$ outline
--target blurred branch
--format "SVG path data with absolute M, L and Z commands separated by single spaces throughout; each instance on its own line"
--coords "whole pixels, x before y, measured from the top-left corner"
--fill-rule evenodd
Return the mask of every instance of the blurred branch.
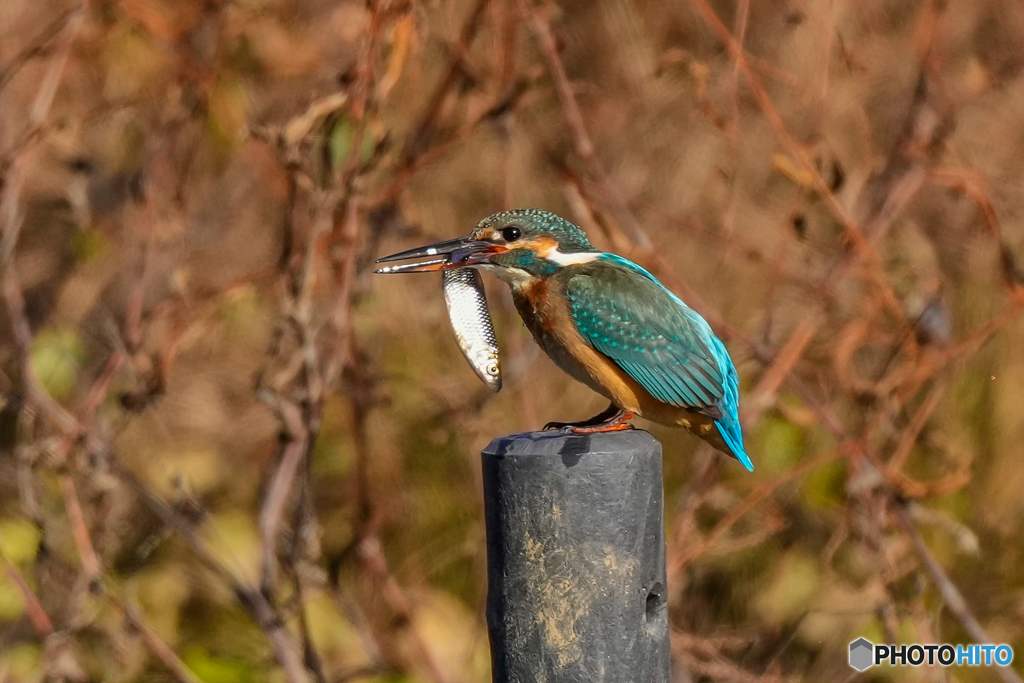
M 111 466 L 116 474 L 140 495 L 143 500 L 169 525 L 177 530 L 206 564 L 231 584 L 243 605 L 266 633 L 289 683 L 304 683 L 308 678 L 292 641 L 279 616 L 256 590 L 242 583 L 226 566 L 219 562 L 181 516 L 152 493 L 135 477 L 112 461 Z M 87 427 L 53 400 L 45 390 L 35 382 L 29 358 L 31 335 L 24 317 L 22 295 L 12 267 L 8 264 L 3 285 L 8 311 L 22 357 L 25 383 L 32 388 L 31 399 L 39 410 L 50 418 L 64 433 L 58 459 L 63 468 L 69 465 L 64 461 L 68 451 L 79 442 L 84 443 L 96 452 L 109 450 L 109 446 L 88 431 Z M 82 564 L 87 586 L 94 591 L 102 591 L 100 580 L 102 569 L 95 552 L 74 483 L 68 471 L 61 471 L 59 475 L 68 520 Z M 110 382 L 105 372 L 97 380 L 90 391 L 91 398 L 86 407 L 87 416 L 98 405 Z
M 52 622 L 39 600 L 36 594 L 29 585 L 19 568 L 4 555 L 2 560 L 7 576 L 15 585 L 21 595 L 29 619 L 38 636 L 43 640 L 54 632 L 54 628 Z
M 907 503 L 900 501 L 893 501 L 891 509 L 903 533 L 908 537 L 917 556 L 939 590 L 945 605 L 961 624 L 971 639 L 980 644 L 990 644 L 994 642 L 983 629 L 970 610 L 961 593 L 929 550 L 920 534 L 907 513 Z M 1023 683 L 1021 678 L 1011 667 L 1001 666 L 996 668 L 996 674 L 1006 683 Z
M 347 594 L 343 587 L 332 578 L 333 587 L 330 592 L 333 600 L 340 613 L 351 622 L 356 631 L 371 664 L 358 670 L 376 670 L 384 672 L 390 670 L 385 665 L 380 645 L 372 631 L 372 628 L 360 606 Z
M 797 679 L 766 672 L 761 675 L 751 673 L 731 662 L 721 653 L 725 647 L 738 648 L 748 647 L 749 643 L 739 638 L 707 638 L 673 629 L 671 636 L 673 654 L 680 658 L 688 673 L 696 676 L 698 681 L 705 677 L 715 681 L 726 681 L 734 683 L 786 683 Z
M 41 127 L 48 114 L 64 73 L 74 43 L 85 21 L 89 8 L 89 0 L 80 0 L 78 8 L 68 19 L 62 42 L 58 50 L 56 58 L 52 62 L 43 77 L 37 97 L 32 106 L 29 113 L 29 123 L 31 127 L 37 130 Z
M 15 344 L 22 385 L 20 388 L 28 404 L 33 405 L 44 415 L 55 423 L 60 430 L 76 439 L 80 436 L 78 421 L 62 406 L 54 400 L 38 381 L 31 362 L 32 333 L 24 309 L 24 300 L 20 283 L 12 263 L 0 261 L 0 283 Z
M 306 430 L 297 416 L 298 409 L 291 405 L 287 410 L 295 413 L 294 424 L 289 425 L 290 431 L 282 435 L 283 446 L 280 461 L 271 479 L 259 516 L 259 525 L 263 551 L 261 590 L 270 600 L 277 582 L 277 539 L 287 500 L 301 462 L 306 457 L 308 448 L 308 438 Z
M 64 499 L 67 517 L 81 562 L 86 583 L 92 591 L 97 592 L 101 590 L 99 579 L 102 571 L 100 563 L 95 551 L 88 528 L 73 481 L 67 472 L 60 472 L 59 478 Z
M 393 201 L 408 184 L 417 172 L 447 154 L 454 145 L 465 140 L 486 122 L 497 122 L 514 109 L 519 100 L 540 75 L 533 73 L 519 79 L 514 78 L 514 58 L 510 55 L 515 52 L 515 46 L 509 46 L 508 41 L 516 35 L 511 28 L 503 43 L 504 47 L 501 78 L 498 98 L 492 106 L 448 135 L 438 137 L 439 120 L 446 101 L 456 89 L 467 68 L 468 53 L 482 25 L 490 0 L 476 0 L 464 22 L 443 75 L 406 139 L 397 168 L 390 183 L 367 202 L 369 207 L 379 207 Z
M 138 631 L 150 652 L 160 660 L 176 680 L 180 683 L 201 683 L 200 679 L 189 668 L 144 620 L 137 610 L 125 604 L 108 592 L 107 597 L 108 601 L 132 629 Z
M 794 369 L 816 333 L 825 322 L 824 317 L 812 315 L 800 321 L 788 339 L 777 352 L 756 386 L 748 393 L 744 410 L 744 422 L 750 427 L 756 426 L 761 416 L 774 400 L 780 387 Z
M 685 568 L 709 549 L 724 536 L 732 526 L 764 500 L 784 485 L 797 480 L 813 471 L 838 459 L 842 456 L 845 449 L 841 448 L 808 460 L 763 483 L 747 496 L 742 503 L 734 507 L 715 526 L 712 530 L 683 554 L 673 557 L 669 555 L 669 578 L 678 577 Z
M 385 668 L 377 666 L 367 666 L 363 667 L 359 667 L 343 672 L 332 679 L 332 683 L 347 683 L 364 679 L 375 678 L 388 675 L 392 672 Z
M 52 42 L 63 30 L 71 18 L 80 12 L 80 8 L 70 7 L 65 9 L 33 39 L 23 48 L 11 58 L 6 67 L 0 70 L 0 92 L 17 73 L 28 63 L 35 58 L 45 56 L 52 50 Z
M 425 668 L 428 678 L 435 683 L 445 683 L 448 679 L 441 671 L 422 637 L 415 628 L 412 604 L 399 584 L 390 571 L 387 561 L 381 549 L 380 541 L 376 535 L 368 535 L 360 540 L 357 550 L 359 557 L 381 588 L 382 596 L 397 615 L 402 625 L 408 630 L 420 661 Z
M 325 108 L 346 105 L 355 128 L 350 147 L 353 151 L 343 166 L 333 173 L 330 189 L 313 195 L 319 214 L 308 234 L 304 251 L 291 258 L 288 288 L 278 329 L 293 329 L 298 346 L 286 350 L 277 336 L 267 362 L 285 361 L 285 371 L 268 385 L 262 372 L 258 394 L 272 409 L 281 425 L 282 445 L 280 460 L 265 496 L 260 521 L 263 550 L 263 594 L 273 597 L 276 580 L 276 540 L 286 501 L 301 468 L 299 503 L 293 518 L 293 548 L 286 558 L 299 600 L 299 622 L 305 643 L 306 662 L 320 681 L 324 679 L 319 657 L 308 635 L 299 566 L 301 527 L 309 522 L 302 506 L 309 504 L 308 459 L 318 436 L 324 402 L 340 380 L 349 384 L 356 449 L 356 526 L 353 544 L 364 567 L 381 588 L 382 595 L 409 633 L 419 662 L 431 680 L 440 683 L 445 680 L 412 622 L 412 605 L 388 569 L 374 528 L 376 524 L 368 476 L 370 460 L 365 435 L 365 422 L 375 394 L 373 374 L 366 371 L 354 331 L 355 283 L 365 259 L 360 259 L 367 219 L 362 216 L 365 204 L 357 180 L 364 166 L 358 153 L 368 124 L 374 80 L 374 67 L 381 34 L 395 17 L 410 10 L 406 4 L 377 2 L 370 5 L 370 17 L 349 97 L 323 100 Z M 322 111 L 311 108 L 284 127 L 285 166 L 292 188 L 284 228 L 289 234 L 294 228 L 293 214 L 301 181 L 294 152 L 311 132 Z M 313 292 L 316 284 L 330 287 L 330 309 L 325 321 L 314 311 Z M 329 277 L 318 283 L 320 243 L 326 242 Z M 361 633 L 366 626 L 355 620 L 353 624 Z M 360 677 L 360 672 L 351 672 L 342 679 Z
M 830 211 L 839 223 L 857 252 L 870 269 L 871 277 L 878 289 L 886 305 L 900 321 L 905 317 L 903 309 L 885 274 L 879 255 L 866 238 L 861 228 L 834 194 L 803 147 L 791 135 L 750 65 L 742 49 L 727 27 L 722 22 L 706 0 L 690 0 L 719 38 L 726 46 L 744 75 L 764 115 L 791 156 L 799 163 L 814 189 L 828 206 Z
M 466 140 L 486 123 L 499 122 L 504 115 L 515 108 L 521 98 L 539 78 L 541 74 L 537 72 L 532 72 L 513 83 L 507 92 L 503 93 L 492 106 L 445 137 L 435 141 L 427 148 L 419 152 L 413 161 L 404 161 L 394 173 L 394 177 L 388 185 L 367 201 L 367 206 L 375 208 L 383 206 L 393 201 L 402 192 L 417 173 L 432 163 L 444 158 L 457 144 Z
M 925 399 L 914 415 L 909 425 L 904 431 L 893 455 L 887 463 L 890 472 L 901 470 L 910 454 L 925 425 L 944 396 L 948 383 L 943 381 L 937 381 L 933 386 Z
M 526 0 L 517 0 L 520 13 L 528 19 L 535 33 L 549 71 L 555 83 L 557 93 L 567 122 L 571 131 L 576 151 L 610 200 L 611 208 L 620 222 L 624 225 L 632 240 L 641 250 L 650 251 L 652 244 L 647 234 L 636 219 L 616 186 L 612 184 L 598 157 L 560 56 L 555 38 L 548 20 L 542 17 L 539 10 L 531 9 Z
M 463 25 L 457 41 L 452 49 L 452 56 L 444 73 L 433 93 L 424 111 L 406 138 L 406 143 L 403 153 L 405 166 L 413 166 L 429 142 L 446 98 L 457 83 L 469 50 L 481 25 L 484 14 L 491 0 L 475 0 L 475 3 Z
M 278 663 L 282 668 L 288 683 L 307 683 L 310 679 L 304 665 L 301 652 L 276 609 L 264 598 L 260 591 L 244 582 L 216 557 L 186 519 L 147 487 L 132 473 L 112 463 L 114 473 L 140 496 L 142 501 L 186 542 L 204 565 L 231 586 L 240 603 L 266 635 Z
M 996 241 L 1000 256 L 999 263 L 1005 286 L 1016 307 L 1024 306 L 1024 271 L 1018 266 L 1011 250 L 1004 238 L 992 203 L 980 180 L 969 172 L 938 169 L 931 172 L 930 179 L 936 184 L 964 193 L 976 206 L 988 233 Z
M 21 229 L 22 215 L 20 204 L 20 194 L 24 176 L 26 156 L 43 131 L 44 125 L 63 75 L 74 43 L 84 23 L 89 7 L 88 0 L 81 0 L 77 9 L 73 10 L 64 23 L 61 42 L 56 55 L 44 74 L 28 115 L 28 125 L 11 149 L 0 157 L 0 178 L 3 184 L 0 199 L 0 272 L 4 272 L 13 253 Z
M 374 62 L 378 42 L 386 20 L 385 14 L 393 10 L 388 0 L 370 0 L 370 23 L 365 33 L 363 49 L 356 67 L 356 78 L 349 110 L 355 128 L 350 146 L 352 152 L 336 183 L 341 196 L 334 209 L 330 242 L 335 249 L 343 249 L 354 258 L 354 243 L 356 235 L 352 234 L 354 212 L 351 208 L 353 187 L 361 162 L 360 150 L 366 131 L 368 119 L 366 112 L 370 94 L 374 81 Z

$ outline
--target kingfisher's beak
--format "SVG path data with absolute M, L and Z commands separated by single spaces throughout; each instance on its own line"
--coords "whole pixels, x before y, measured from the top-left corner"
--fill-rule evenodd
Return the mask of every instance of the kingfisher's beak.
M 508 250 L 506 248 L 484 241 L 471 240 L 468 236 L 440 242 L 401 252 L 378 259 L 377 263 L 414 259 L 426 259 L 417 262 L 384 267 L 374 272 L 383 274 L 417 272 L 430 272 L 469 266 L 486 262 L 490 255 Z

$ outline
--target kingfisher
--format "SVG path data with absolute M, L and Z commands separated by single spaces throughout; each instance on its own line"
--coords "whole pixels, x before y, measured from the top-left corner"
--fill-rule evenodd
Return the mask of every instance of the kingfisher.
M 509 285 L 518 312 L 537 343 L 561 370 L 611 401 L 607 409 L 586 421 L 548 423 L 544 429 L 566 429 L 579 434 L 630 429 L 630 420 L 637 415 L 664 425 L 683 427 L 753 471 L 753 465 L 744 448 L 738 413 L 738 374 L 727 350 L 701 315 L 689 307 L 645 269 L 623 257 L 594 249 L 582 228 L 548 211 L 531 208 L 499 212 L 484 219 L 466 236 L 405 251 L 378 259 L 378 263 L 412 259 L 426 259 L 396 268 L 383 268 L 376 272 L 425 272 L 468 267 L 492 273 Z

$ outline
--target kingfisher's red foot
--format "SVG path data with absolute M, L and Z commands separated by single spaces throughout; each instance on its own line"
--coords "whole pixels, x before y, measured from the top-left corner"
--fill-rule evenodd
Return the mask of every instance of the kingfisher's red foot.
M 544 426 L 544 430 L 565 429 L 572 433 L 584 434 L 604 432 L 621 431 L 635 428 L 628 422 L 635 416 L 635 412 L 619 408 L 612 403 L 605 411 L 593 417 L 583 421 L 566 423 L 560 422 L 549 422 Z
M 625 416 L 621 421 L 611 422 L 599 425 L 575 427 L 568 428 L 572 433 L 581 434 L 621 431 L 634 429 L 634 426 L 627 421 L 635 415 L 631 412 L 625 410 Z

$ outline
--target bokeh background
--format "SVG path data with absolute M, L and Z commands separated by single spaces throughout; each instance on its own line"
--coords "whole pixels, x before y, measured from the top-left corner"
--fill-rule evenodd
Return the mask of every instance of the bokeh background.
M 0 5 L 0 266 L 4 310 L 0 346 L 0 681 L 405 681 L 449 683 L 489 681 L 479 452 L 492 437 L 597 413 L 605 402 L 558 371 L 533 345 L 500 282 L 487 283 L 504 357 L 505 389 L 492 396 L 458 356 L 435 276 L 374 277 L 372 261 L 380 255 L 464 233 L 492 211 L 527 205 L 551 209 L 584 226 L 596 245 L 642 263 L 711 321 L 737 361 L 752 475 L 683 432 L 648 426 L 664 443 L 673 669 L 676 681 L 1018 681 L 1024 659 L 1024 53 L 1024 6 L 1015 0 L 612 0 L 545 2 L 498 0 L 4 0 Z M 1020 655 L 1011 669 L 848 669 L 847 644 L 859 635 L 876 642 L 1006 642 Z

